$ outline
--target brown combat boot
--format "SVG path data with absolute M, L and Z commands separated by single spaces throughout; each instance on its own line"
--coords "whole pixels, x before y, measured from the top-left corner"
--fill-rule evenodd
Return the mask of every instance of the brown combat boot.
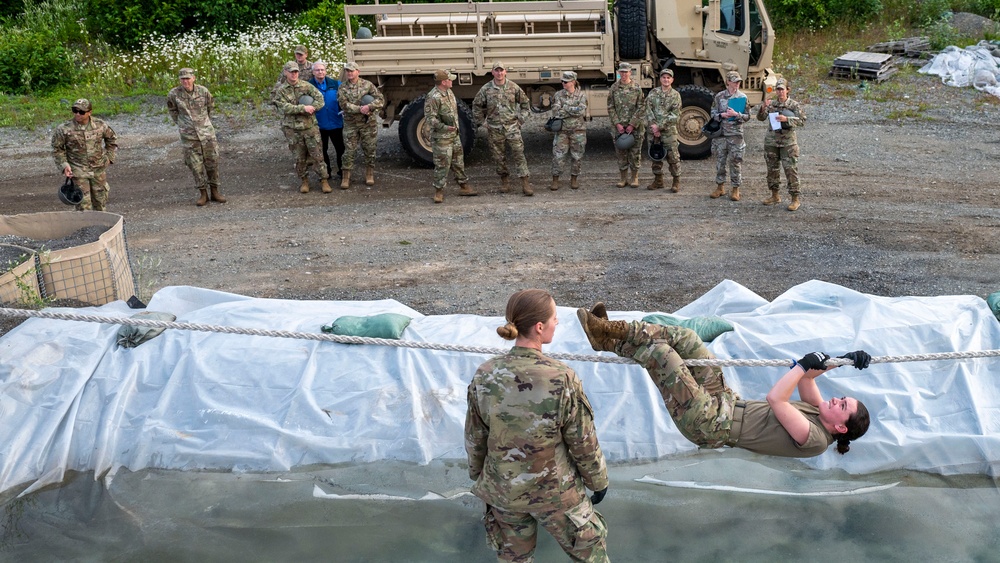
M 208 190 L 204 188 L 200 188 L 200 197 L 197 201 L 195 205 L 200 207 L 207 205 L 208 201 L 209 201 Z
M 606 320 L 608 319 L 607 309 L 605 303 L 601 302 L 597 302 L 590 311 L 591 314 L 599 318 Z
M 501 193 L 507 193 L 510 191 L 510 187 L 509 176 L 505 175 L 501 175 L 501 182 L 502 182 L 500 190 Z
M 790 211 L 796 211 L 800 207 L 801 203 L 799 194 L 793 194 L 791 201 L 787 208 Z
M 553 176 L 552 179 L 552 183 L 549 190 L 556 191 L 559 189 L 559 176 Z
M 730 194 L 730 200 L 733 201 L 740 201 L 741 197 L 738 186 L 734 186 Z
M 322 178 L 321 181 L 321 189 L 323 193 L 330 193 L 332 192 L 332 188 L 329 183 L 327 178 Z
M 671 190 L 669 190 L 673 193 L 678 193 L 680 190 L 680 178 L 678 177 L 673 177 L 673 181 L 672 183 Z
M 615 351 L 615 347 L 618 342 L 627 338 L 630 325 L 625 321 L 610 321 L 603 319 L 580 307 L 576 313 L 592 347 L 595 351 Z
M 522 191 L 524 196 L 533 196 L 534 194 L 532 187 L 530 184 L 530 176 L 526 176 L 521 178 L 522 184 Z
M 724 183 L 718 183 L 715 191 L 710 194 L 710 198 L 715 199 L 725 195 Z
M 647 187 L 648 190 L 652 190 L 661 189 L 665 187 L 663 180 L 663 174 L 654 174 L 654 178 L 653 182 L 649 185 Z
M 218 186 L 210 185 L 210 199 L 215 202 L 222 203 L 226 203 L 227 199 L 220 194 Z
M 302 178 L 302 182 L 300 188 L 300 193 L 304 194 L 309 192 L 310 191 L 310 187 L 308 177 L 304 177 L 306 178 Z
M 344 190 L 349 189 L 351 172 L 352 171 L 344 169 L 342 172 L 342 177 L 340 187 L 340 189 Z
M 624 188 L 627 183 L 628 179 L 628 170 L 620 170 L 620 180 L 614 185 L 618 188 Z
M 629 187 L 634 188 L 638 188 L 639 186 L 638 170 L 632 170 L 631 174 L 631 178 L 629 182 Z
M 781 202 L 781 198 L 780 195 L 779 190 L 775 189 L 771 189 L 771 196 L 768 198 L 762 201 L 762 204 L 768 206 L 776 204 Z
M 444 199 L 444 190 L 441 188 L 435 188 L 435 194 L 433 200 L 435 204 L 443 203 Z
M 459 183 L 460 190 L 458 192 L 460 196 L 477 196 L 478 192 L 474 191 L 469 185 L 468 183 Z
M 373 177 L 374 171 L 374 166 L 367 166 L 366 170 L 365 183 L 368 186 L 373 186 L 375 182 Z
M 571 175 L 571 183 L 570 185 L 571 189 L 579 189 L 580 185 L 579 186 L 578 176 L 576 175 Z

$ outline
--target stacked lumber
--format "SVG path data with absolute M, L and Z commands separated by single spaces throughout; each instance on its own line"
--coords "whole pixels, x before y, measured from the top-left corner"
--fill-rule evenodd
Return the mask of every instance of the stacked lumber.
M 829 75 L 833 78 L 873 80 L 881 83 L 899 70 L 893 61 L 893 55 L 886 54 L 851 51 L 835 59 Z

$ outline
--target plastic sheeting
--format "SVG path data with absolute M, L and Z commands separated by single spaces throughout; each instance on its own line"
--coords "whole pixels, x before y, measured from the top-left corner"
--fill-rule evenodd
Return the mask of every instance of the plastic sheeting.
M 979 44 L 962 49 L 955 46 L 948 46 L 918 71 L 921 73 L 941 76 L 943 83 L 950 86 L 963 87 L 972 86 L 979 90 L 1000 97 L 1000 84 L 997 79 L 1000 75 L 1000 58 L 995 57 L 993 53 L 997 52 L 997 46 L 982 40 Z
M 114 345 L 117 326 L 83 322 L 30 319 L 0 340 L 0 490 L 33 482 L 25 492 L 62 480 L 67 470 L 92 471 L 98 476 L 124 468 L 207 469 L 253 472 L 285 471 L 312 464 L 366 463 L 387 460 L 420 463 L 464 460 L 463 435 L 467 382 L 487 355 L 174 330 L 131 350 Z M 736 326 L 709 345 L 720 358 L 796 358 L 815 349 L 835 354 L 862 348 L 877 356 L 1000 349 L 1000 325 L 983 299 L 967 296 L 885 298 L 862 294 L 817 280 L 796 286 L 771 303 L 728 280 L 674 314 L 679 316 L 720 315 Z M 851 395 L 865 402 L 874 417 L 869 432 L 843 457 L 833 451 L 802 462 L 817 469 L 839 468 L 855 474 L 909 468 L 943 474 L 996 472 L 1000 458 L 1000 360 L 995 358 L 872 365 L 867 371 L 837 368 L 819 380 L 824 397 Z M 392 312 L 415 317 L 402 335 L 406 340 L 503 348 L 510 346 L 494 333 L 503 318 L 468 315 L 425 316 L 395 301 L 335 302 L 258 299 L 190 287 L 168 287 L 155 294 L 148 309 L 173 313 L 182 322 L 317 333 L 339 316 Z M 697 449 L 677 433 L 650 378 L 636 365 L 570 362 L 581 378 L 595 410 L 600 441 L 610 463 L 643 462 Z M 725 368 L 729 384 L 748 399 L 762 399 L 784 368 Z M 593 354 L 571 307 L 559 307 L 560 323 L 548 352 Z M 132 314 L 122 302 L 96 308 L 65 310 L 115 316 Z M 647 312 L 611 312 L 611 319 L 639 319 Z

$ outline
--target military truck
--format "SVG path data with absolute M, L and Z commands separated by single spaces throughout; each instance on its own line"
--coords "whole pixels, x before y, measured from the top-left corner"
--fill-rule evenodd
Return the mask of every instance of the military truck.
M 762 0 L 617 0 L 612 11 L 605 0 L 574 0 L 507 2 L 471 1 L 463 3 L 427 4 L 378 3 L 374 5 L 345 6 L 347 59 L 358 63 L 362 75 L 376 84 L 387 98 L 381 123 L 386 127 L 399 120 L 399 139 L 404 149 L 419 163 L 433 165 L 423 111 L 424 97 L 434 85 L 432 78 L 435 69 L 447 69 L 458 75 L 452 87 L 459 102 L 460 134 L 467 155 L 476 139 L 469 105 L 482 85 L 492 79 L 492 63 L 498 59 L 506 65 L 508 78 L 521 86 L 530 97 L 533 112 L 549 112 L 563 70 L 575 71 L 588 100 L 588 120 L 607 116 L 607 96 L 619 62 L 627 61 L 638 71 L 633 78 L 646 90 L 658 85 L 658 72 L 665 67 L 673 69 L 683 106 L 678 126 L 681 158 L 705 158 L 711 153 L 711 141 L 700 132 L 709 117 L 714 93 L 725 87 L 725 74 L 733 69 L 742 74 L 749 104 L 758 104 L 777 80 L 770 68 L 774 42 L 774 32 Z M 374 20 L 374 30 L 366 26 L 352 29 L 352 15 Z

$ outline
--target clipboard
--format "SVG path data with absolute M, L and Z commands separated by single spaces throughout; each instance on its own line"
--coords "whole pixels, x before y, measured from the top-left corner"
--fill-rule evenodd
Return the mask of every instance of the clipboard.
M 745 113 L 746 108 L 747 104 L 747 97 L 734 97 L 733 98 L 729 98 L 727 102 L 728 108 L 733 110 L 739 113 Z

